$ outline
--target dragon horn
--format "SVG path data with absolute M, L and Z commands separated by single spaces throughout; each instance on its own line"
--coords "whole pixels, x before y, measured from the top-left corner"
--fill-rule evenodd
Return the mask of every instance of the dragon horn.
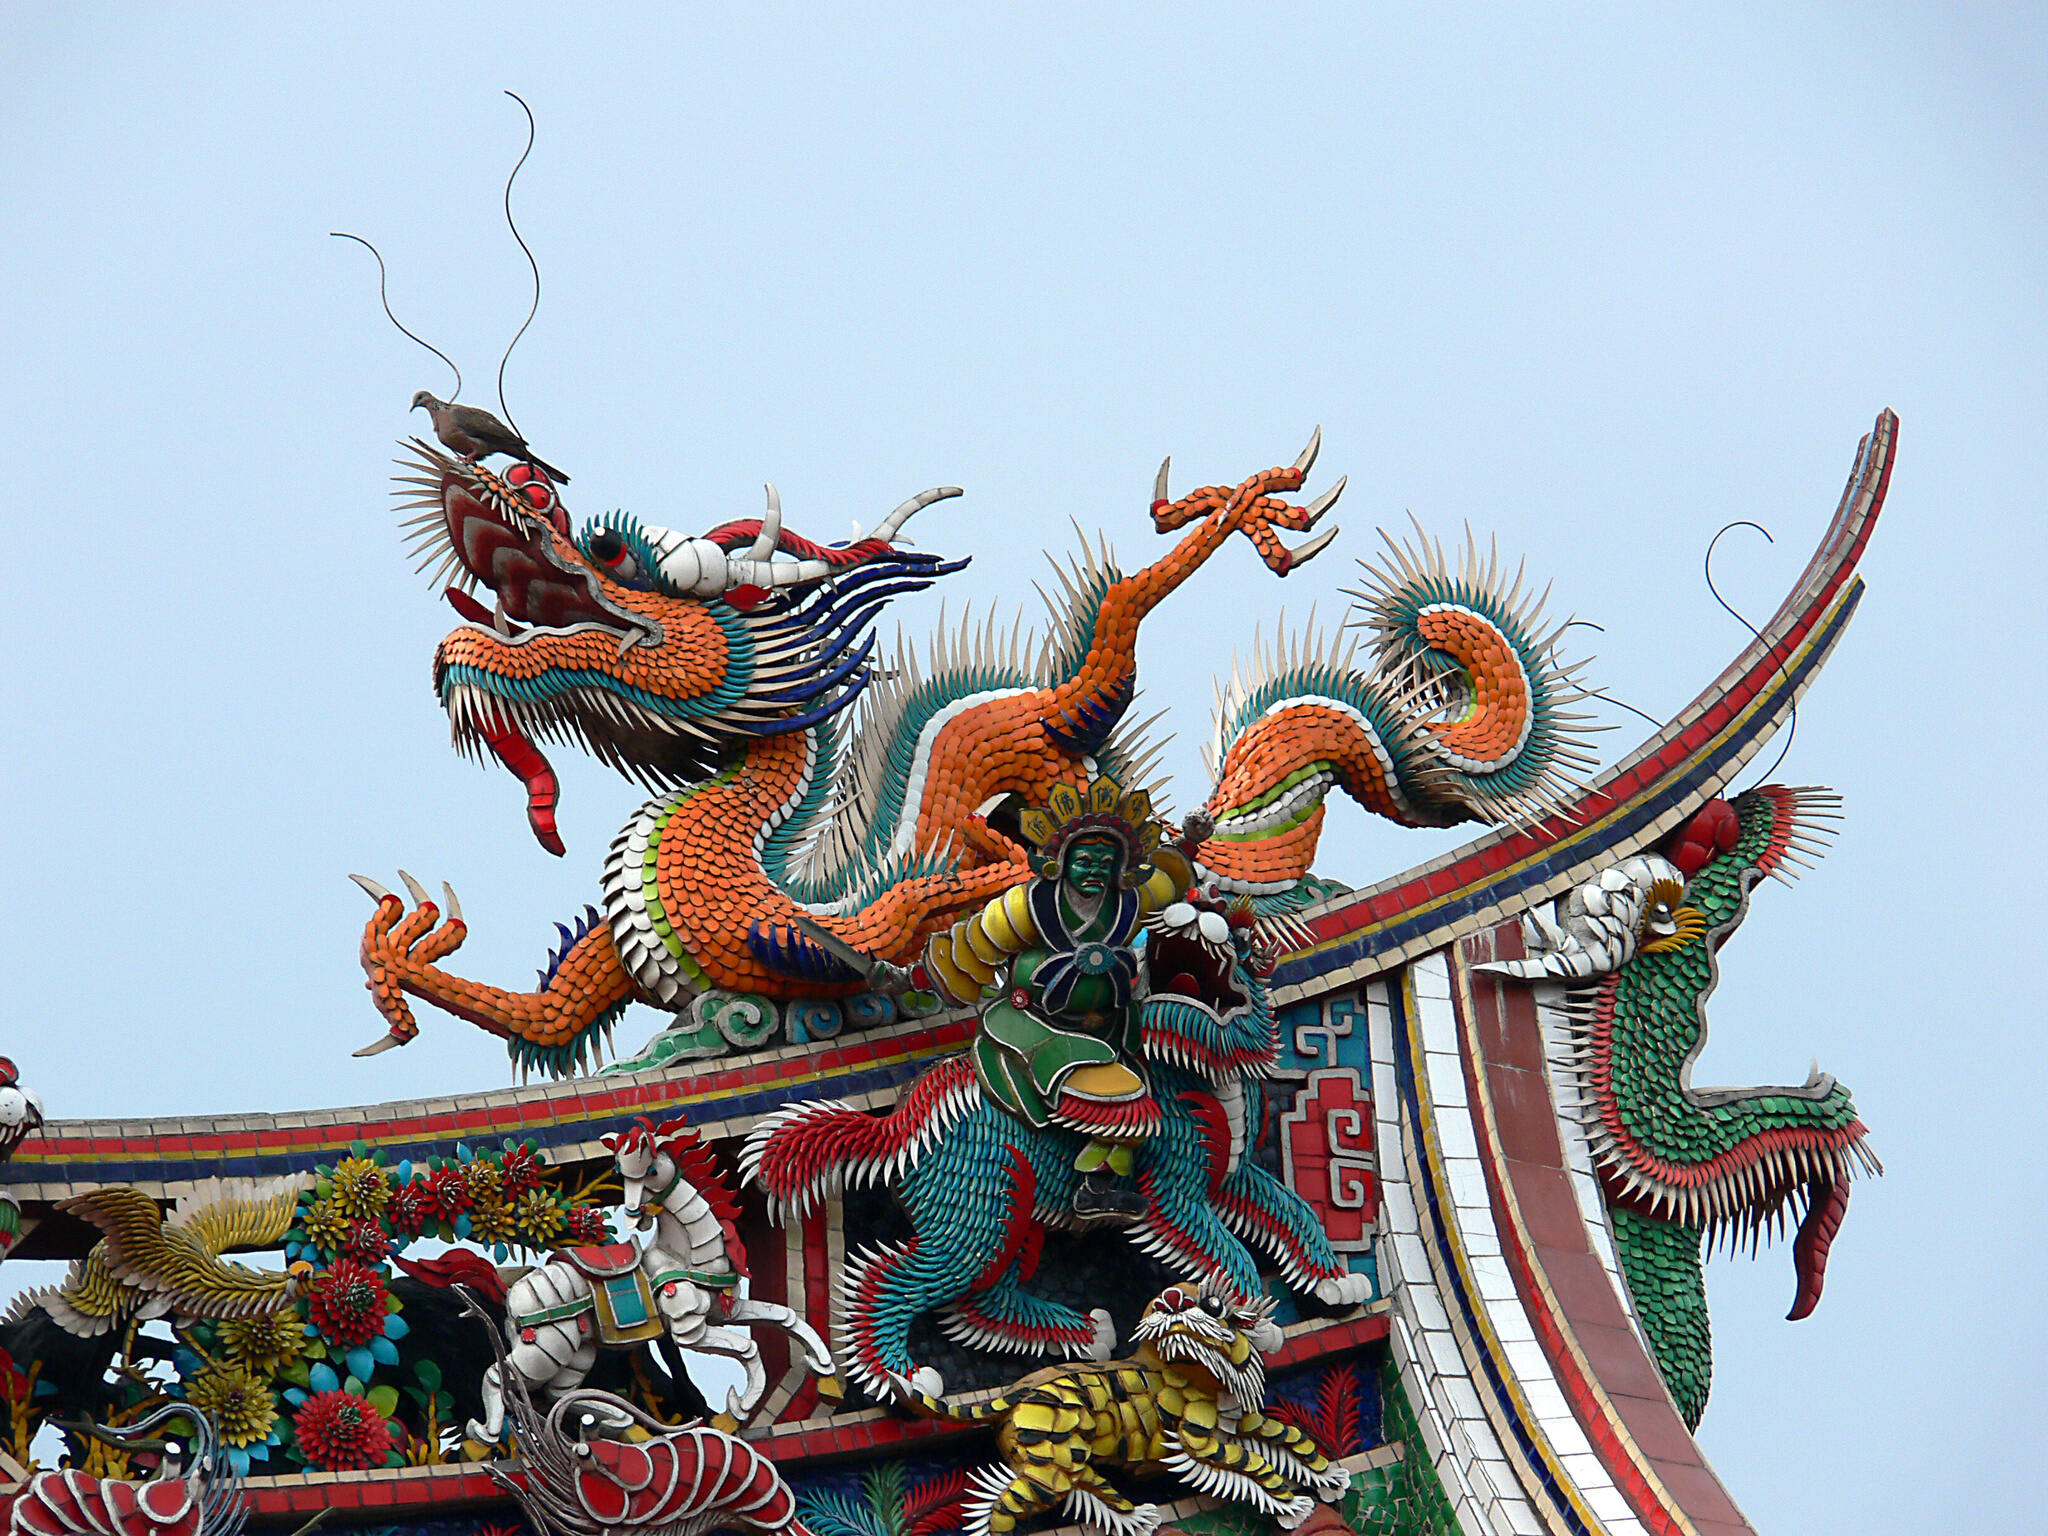
M 964 494 L 962 488 L 953 486 L 942 486 L 926 490 L 906 500 L 893 510 L 874 531 L 871 537 L 886 542 L 893 542 L 898 531 L 916 512 L 941 500 L 958 497 Z
M 765 561 L 771 558 L 779 546 L 782 527 L 782 509 L 777 488 L 770 482 L 765 485 L 766 497 L 766 509 L 758 534 L 746 557 L 754 561 Z

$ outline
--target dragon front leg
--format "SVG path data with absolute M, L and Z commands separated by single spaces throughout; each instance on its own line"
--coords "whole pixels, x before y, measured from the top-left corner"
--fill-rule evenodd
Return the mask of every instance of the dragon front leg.
M 1148 1209 L 1133 1229 L 1141 1247 L 1176 1267 L 1195 1274 L 1220 1276 L 1247 1297 L 1261 1293 L 1254 1257 L 1226 1226 L 1211 1198 L 1229 1162 L 1230 1134 L 1219 1102 L 1184 1075 L 1155 1067 L 1155 1084 L 1163 1113 L 1162 1128 L 1150 1138 L 1140 1156 L 1139 1183 Z
M 406 995 L 417 996 L 506 1040 L 513 1059 L 554 1073 L 571 1068 L 588 1053 L 595 1033 L 638 995 L 616 952 L 608 925 L 588 919 L 553 960 L 536 992 L 520 993 L 472 982 L 443 971 L 436 963 L 460 947 L 468 931 L 452 889 L 445 886 L 447 918 L 416 881 L 400 872 L 415 905 L 408 914 L 404 900 L 372 880 L 353 877 L 378 904 L 363 932 L 361 955 L 368 990 L 389 1028 L 387 1035 L 355 1054 L 368 1056 L 410 1041 L 419 1031 Z
M 1071 679 L 1050 691 L 1040 717 L 1068 738 L 1086 739 L 1088 723 L 1119 718 L 1135 686 L 1137 631 L 1142 620 L 1237 533 L 1245 534 L 1274 574 L 1284 576 L 1325 549 L 1338 530 L 1333 527 L 1293 550 L 1283 545 L 1276 530 L 1302 531 L 1314 526 L 1342 492 L 1344 481 L 1305 506 L 1294 506 L 1281 498 L 1301 487 L 1319 449 L 1320 430 L 1294 464 L 1262 471 L 1231 488 L 1205 487 L 1176 502 L 1166 500 L 1167 465 L 1161 467 L 1152 510 L 1155 528 L 1164 531 L 1195 525 L 1168 554 L 1135 575 L 1112 582 L 1100 599 L 1086 656 Z
M 1031 1355 L 1049 1354 L 1106 1361 L 1113 1354 L 1117 1335 L 1108 1311 L 1098 1306 L 1085 1316 L 1073 1308 L 1028 1290 L 1020 1265 L 1012 1261 L 998 1280 L 962 1298 L 943 1313 L 942 1329 L 958 1343 L 990 1351 Z
M 846 1369 L 871 1392 L 889 1395 L 907 1381 L 936 1396 L 944 1390 L 942 1380 L 912 1359 L 909 1334 L 918 1315 L 947 1305 L 971 1289 L 978 1266 L 972 1252 L 972 1239 L 936 1237 L 928 1241 L 922 1233 L 902 1243 L 865 1249 L 849 1259 L 838 1282 L 847 1346 L 842 1353 Z

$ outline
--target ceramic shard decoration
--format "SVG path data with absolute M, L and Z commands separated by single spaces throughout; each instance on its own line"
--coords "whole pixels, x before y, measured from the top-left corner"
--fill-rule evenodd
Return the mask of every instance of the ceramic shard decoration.
M 176 1536 L 264 1527 L 489 1536 L 748 1530 L 833 1536 L 1188 1531 L 1715 1533 L 1749 1529 L 1691 1437 L 1710 1401 L 1705 1253 L 1787 1239 L 1795 1320 L 1816 1307 L 1855 1178 L 1881 1171 L 1847 1089 L 1819 1070 L 1794 1087 L 1701 1090 L 1690 1080 L 1723 950 L 1764 889 L 1822 853 L 1839 817 L 1826 790 L 1738 783 L 1834 651 L 1864 591 L 1854 569 L 1884 500 L 1898 423 L 1887 411 L 1859 448 L 1842 504 L 1779 612 L 1683 712 L 1606 769 L 1586 745 L 1582 684 L 1521 567 L 1415 529 L 1363 564 L 1345 629 L 1257 644 L 1221 690 L 1199 808 L 1172 818 L 1137 698 L 1139 632 L 1221 620 L 1177 607 L 1177 589 L 1242 538 L 1273 578 L 1330 549 L 1339 482 L 1307 495 L 1321 433 L 1295 461 L 1172 498 L 1163 466 L 1149 508 L 1157 555 L 1132 571 L 1088 543 L 1062 564 L 1043 639 L 991 620 L 883 651 L 876 627 L 895 600 L 940 585 L 967 562 L 945 487 L 912 496 L 851 542 L 823 545 L 792 529 L 771 486 L 763 514 L 691 532 L 616 512 L 578 522 L 544 464 L 488 470 L 457 446 L 408 443 L 401 485 L 416 546 L 460 620 L 432 657 L 456 749 L 510 771 L 532 836 L 562 854 L 552 751 L 580 748 L 650 792 L 592 867 L 592 896 L 524 991 L 462 974 L 466 922 L 451 888 L 357 876 L 373 905 L 358 944 L 381 1052 L 452 1016 L 503 1041 L 520 1088 L 319 1113 L 117 1122 L 54 1118 L 0 1061 L 0 1256 L 72 1261 L 0 1323 L 5 1492 L 16 1531 Z M 1402 826 L 1477 825 L 1463 848 L 1359 889 L 1316 864 L 1335 793 Z M 609 1041 L 635 1004 L 657 1028 L 621 1060 Z

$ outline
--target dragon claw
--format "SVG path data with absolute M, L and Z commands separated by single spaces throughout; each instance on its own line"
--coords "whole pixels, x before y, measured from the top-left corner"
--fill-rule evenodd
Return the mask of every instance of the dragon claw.
M 1093 1336 L 1086 1350 L 1086 1357 L 1098 1361 L 1107 1360 L 1114 1354 L 1117 1336 L 1113 1320 L 1106 1309 L 1098 1307 L 1091 1310 L 1088 1316 L 1093 1326 Z
M 467 930 L 451 886 L 443 885 L 447 909 L 438 908 L 422 884 L 403 869 L 397 875 L 413 902 L 409 913 L 406 899 L 361 874 L 350 877 L 379 904 L 362 931 L 361 958 L 371 996 L 390 1029 L 386 1036 L 353 1053 L 357 1057 L 374 1056 L 417 1037 L 418 1028 L 403 992 L 431 974 L 435 963 L 461 946 Z
M 1312 528 L 1339 498 L 1348 484 L 1348 476 L 1342 476 L 1330 489 L 1304 506 L 1302 510 L 1304 531 Z
M 1287 570 L 1290 571 L 1306 563 L 1320 553 L 1333 541 L 1340 530 L 1336 525 L 1327 530 L 1296 549 L 1287 552 Z
M 1309 442 L 1293 465 L 1294 469 L 1304 476 L 1310 471 L 1319 453 L 1321 444 L 1321 429 L 1319 424 L 1315 429 Z
M 1169 501 L 1168 489 L 1171 464 L 1171 455 L 1163 459 L 1155 478 L 1154 493 L 1154 506 Z

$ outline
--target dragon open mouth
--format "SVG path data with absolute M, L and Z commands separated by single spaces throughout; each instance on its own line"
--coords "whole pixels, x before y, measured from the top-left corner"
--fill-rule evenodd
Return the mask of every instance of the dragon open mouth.
M 1252 987 L 1237 949 L 1233 930 L 1219 911 L 1209 910 L 1183 922 L 1174 922 L 1175 908 L 1168 908 L 1161 921 L 1146 930 L 1145 963 L 1150 990 L 1143 1004 L 1142 1035 L 1148 1057 L 1220 1082 L 1238 1073 L 1264 1074 L 1277 1058 L 1277 1037 L 1263 991 Z M 1203 931 L 1203 922 L 1223 935 L 1219 938 Z
M 1248 998 L 1233 976 L 1235 958 L 1226 950 L 1220 951 L 1193 933 L 1175 933 L 1154 930 L 1146 937 L 1153 996 L 1170 995 L 1201 1005 L 1220 1021 L 1248 1003 Z
M 555 820 L 559 781 L 534 739 L 571 734 L 608 761 L 625 760 L 630 734 L 664 734 L 658 721 L 626 700 L 602 711 L 618 729 L 594 733 L 581 728 L 580 709 L 539 680 L 552 669 L 539 655 L 541 640 L 587 637 L 621 657 L 636 644 L 660 643 L 660 625 L 607 598 L 599 577 L 570 542 L 568 518 L 546 477 L 519 465 L 510 480 L 415 444 L 421 455 L 409 483 L 420 488 L 415 552 L 425 552 L 422 568 L 440 556 L 436 580 L 453 578 L 444 595 L 468 623 L 445 640 L 436 656 L 435 687 L 450 717 L 457 749 L 473 753 L 486 746 L 526 787 L 529 824 L 541 845 L 559 856 L 565 851 Z M 532 648 L 532 666 L 504 657 L 507 648 Z M 479 584 L 494 594 L 490 609 L 473 595 Z
M 515 485 L 474 466 L 448 464 L 441 472 L 437 526 L 429 528 L 424 544 L 453 560 L 458 584 L 445 589 L 450 602 L 467 619 L 509 644 L 523 644 L 541 633 L 570 634 L 593 626 L 616 635 L 621 656 L 633 643 L 659 643 L 660 626 L 647 616 L 633 613 L 607 597 L 597 573 L 572 545 L 567 517 L 545 478 L 536 473 Z M 495 594 L 496 608 L 488 610 L 471 595 L 479 583 Z

